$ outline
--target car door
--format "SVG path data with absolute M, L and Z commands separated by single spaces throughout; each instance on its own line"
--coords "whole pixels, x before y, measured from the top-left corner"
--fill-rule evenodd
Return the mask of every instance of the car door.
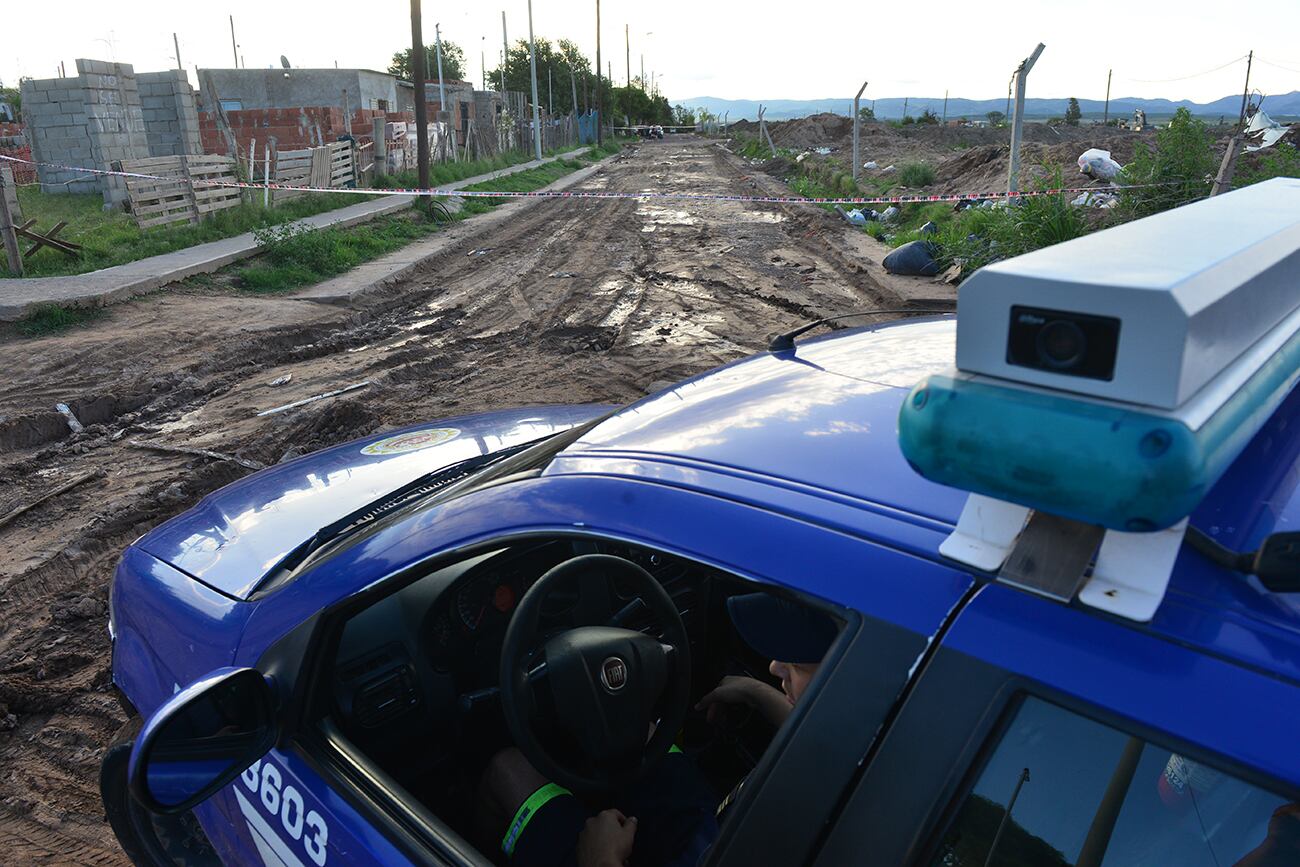
M 873 756 L 815 861 L 820 865 L 874 864 L 994 867 L 998 865 L 1105 867 L 1175 864 L 1188 867 L 1256 867 L 1300 863 L 1294 847 L 1300 839 L 1300 756 L 1294 745 L 1296 720 L 1300 718 L 1300 689 L 1295 684 L 1173 642 L 1135 626 L 995 584 L 983 587 L 955 619 Z

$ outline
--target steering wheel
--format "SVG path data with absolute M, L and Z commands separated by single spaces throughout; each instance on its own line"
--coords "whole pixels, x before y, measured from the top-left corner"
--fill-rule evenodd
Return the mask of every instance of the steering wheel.
M 573 791 L 606 792 L 632 782 L 667 753 L 688 712 L 691 669 L 689 639 L 679 612 L 661 584 L 640 566 L 617 556 L 594 554 L 575 557 L 548 570 L 522 597 L 506 629 L 500 664 L 500 694 L 506 721 L 517 746 L 541 774 Z M 565 580 L 578 580 L 589 573 L 626 579 L 664 628 L 663 640 L 632 630 L 609 626 L 581 626 L 563 631 L 538 646 L 539 617 L 545 597 Z M 583 759 L 561 761 L 536 736 L 537 697 L 534 690 L 548 689 L 558 726 L 583 748 Z M 648 742 L 647 733 L 658 709 L 658 724 Z

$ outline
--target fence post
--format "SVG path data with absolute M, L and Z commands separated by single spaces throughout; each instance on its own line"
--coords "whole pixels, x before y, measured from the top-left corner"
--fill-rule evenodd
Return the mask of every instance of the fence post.
M 2 238 L 9 270 L 14 276 L 21 277 L 24 273 L 23 261 L 14 226 L 14 221 L 9 202 L 9 190 L 14 182 L 11 170 L 8 166 L 1 166 L 0 171 L 0 234 Z M 16 191 L 16 185 L 12 188 Z
M 386 128 L 386 117 L 373 118 L 374 166 L 372 177 L 372 185 L 379 174 L 388 175 Z
M 854 181 L 858 180 L 860 169 L 860 151 L 859 147 L 860 127 L 859 108 L 860 98 L 868 83 L 865 80 L 862 86 L 854 97 L 853 106 L 853 130 L 852 153 L 853 164 L 852 169 L 852 177 Z
M 264 155 L 263 178 L 264 185 L 263 194 L 263 209 L 269 208 L 270 190 L 270 170 L 271 148 L 271 141 L 268 140 L 264 145 Z
M 1020 147 L 1023 129 L 1023 118 L 1025 95 L 1025 79 L 1045 47 L 1043 43 L 1039 43 L 1030 56 L 1024 59 L 1014 74 L 1015 86 L 1015 99 L 1010 142 L 1010 162 L 1008 186 L 1008 193 L 1018 192 L 1020 164 Z
M 182 183 L 185 194 L 191 210 L 190 223 L 197 225 L 200 221 L 198 206 L 187 156 L 182 154 L 179 158 L 181 171 L 183 179 Z M 236 173 L 238 175 L 238 155 L 232 159 Z

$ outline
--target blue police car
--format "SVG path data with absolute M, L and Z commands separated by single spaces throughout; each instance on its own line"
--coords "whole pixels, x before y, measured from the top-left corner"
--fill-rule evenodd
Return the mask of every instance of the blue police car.
M 1300 298 L 1300 181 L 1268 183 L 989 267 L 963 285 L 959 312 L 802 340 L 779 335 L 770 351 L 708 373 L 626 407 L 540 407 L 452 418 L 327 449 L 243 478 L 142 537 L 125 551 L 112 586 L 113 681 L 137 722 L 105 753 L 100 780 L 110 822 L 124 849 L 139 864 L 508 864 L 533 830 L 522 807 L 503 842 L 478 813 L 484 773 L 507 746 L 592 815 L 669 761 L 689 761 L 725 809 L 699 859 L 715 865 L 1012 865 L 1269 867 L 1300 864 Z M 729 602 L 761 593 L 835 627 L 808 688 L 779 728 L 744 710 L 708 721 L 696 705 L 726 675 L 765 679 L 768 662 L 737 630 Z M 1151 243 L 1176 247 L 1182 266 L 1152 265 Z M 571 837 L 551 863 L 574 863 Z M 630 864 L 656 860 L 636 847 Z

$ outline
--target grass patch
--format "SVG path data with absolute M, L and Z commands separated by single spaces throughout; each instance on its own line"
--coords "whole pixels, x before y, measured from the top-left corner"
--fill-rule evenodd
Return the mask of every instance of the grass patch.
M 241 234 L 257 228 L 299 219 L 364 200 L 364 196 L 348 194 L 325 194 L 302 196 L 268 209 L 251 203 L 217 212 L 196 225 L 181 223 L 140 230 L 130 215 L 117 211 L 104 211 L 99 195 L 57 194 L 43 193 L 36 187 L 19 187 L 18 194 L 24 219 L 37 219 L 36 228 L 46 230 L 60 220 L 68 224 L 59 237 L 83 245 L 81 255 L 75 259 L 46 248 L 24 262 L 27 276 L 59 276 L 80 274 Z M 1 274 L 0 279 L 20 279 Z
M 532 152 L 513 151 L 488 158 L 464 162 L 435 164 L 430 166 L 430 186 L 435 188 L 476 176 L 508 168 L 533 160 Z M 414 188 L 418 186 L 418 173 L 412 169 L 390 175 L 382 175 L 375 179 L 374 188 Z M 599 146 L 592 145 L 588 153 L 577 158 L 595 156 L 602 157 L 618 151 L 622 146 L 620 142 L 608 141 Z M 545 157 L 570 152 L 580 146 L 566 147 L 543 152 Z
M 265 251 L 249 264 L 234 267 L 242 288 L 258 293 L 285 292 L 322 281 L 391 252 L 438 231 L 447 222 L 416 207 L 407 212 L 377 219 L 359 227 L 315 229 L 301 226 L 272 226 L 257 230 L 254 235 Z M 525 192 L 539 189 L 589 164 L 584 158 L 561 160 L 470 186 L 466 190 L 496 192 Z M 510 199 L 471 198 L 452 219 L 457 220 L 485 212 Z M 622 145 L 610 141 L 595 153 L 598 157 L 617 152 Z
M 24 336 L 33 337 L 47 336 L 92 322 L 102 317 L 104 313 L 103 308 L 64 307 L 50 303 L 40 305 L 16 324 L 17 331 Z
M 930 165 L 920 162 L 911 162 L 902 166 L 898 173 L 899 183 L 907 187 L 916 188 L 928 186 L 935 182 L 935 171 Z

